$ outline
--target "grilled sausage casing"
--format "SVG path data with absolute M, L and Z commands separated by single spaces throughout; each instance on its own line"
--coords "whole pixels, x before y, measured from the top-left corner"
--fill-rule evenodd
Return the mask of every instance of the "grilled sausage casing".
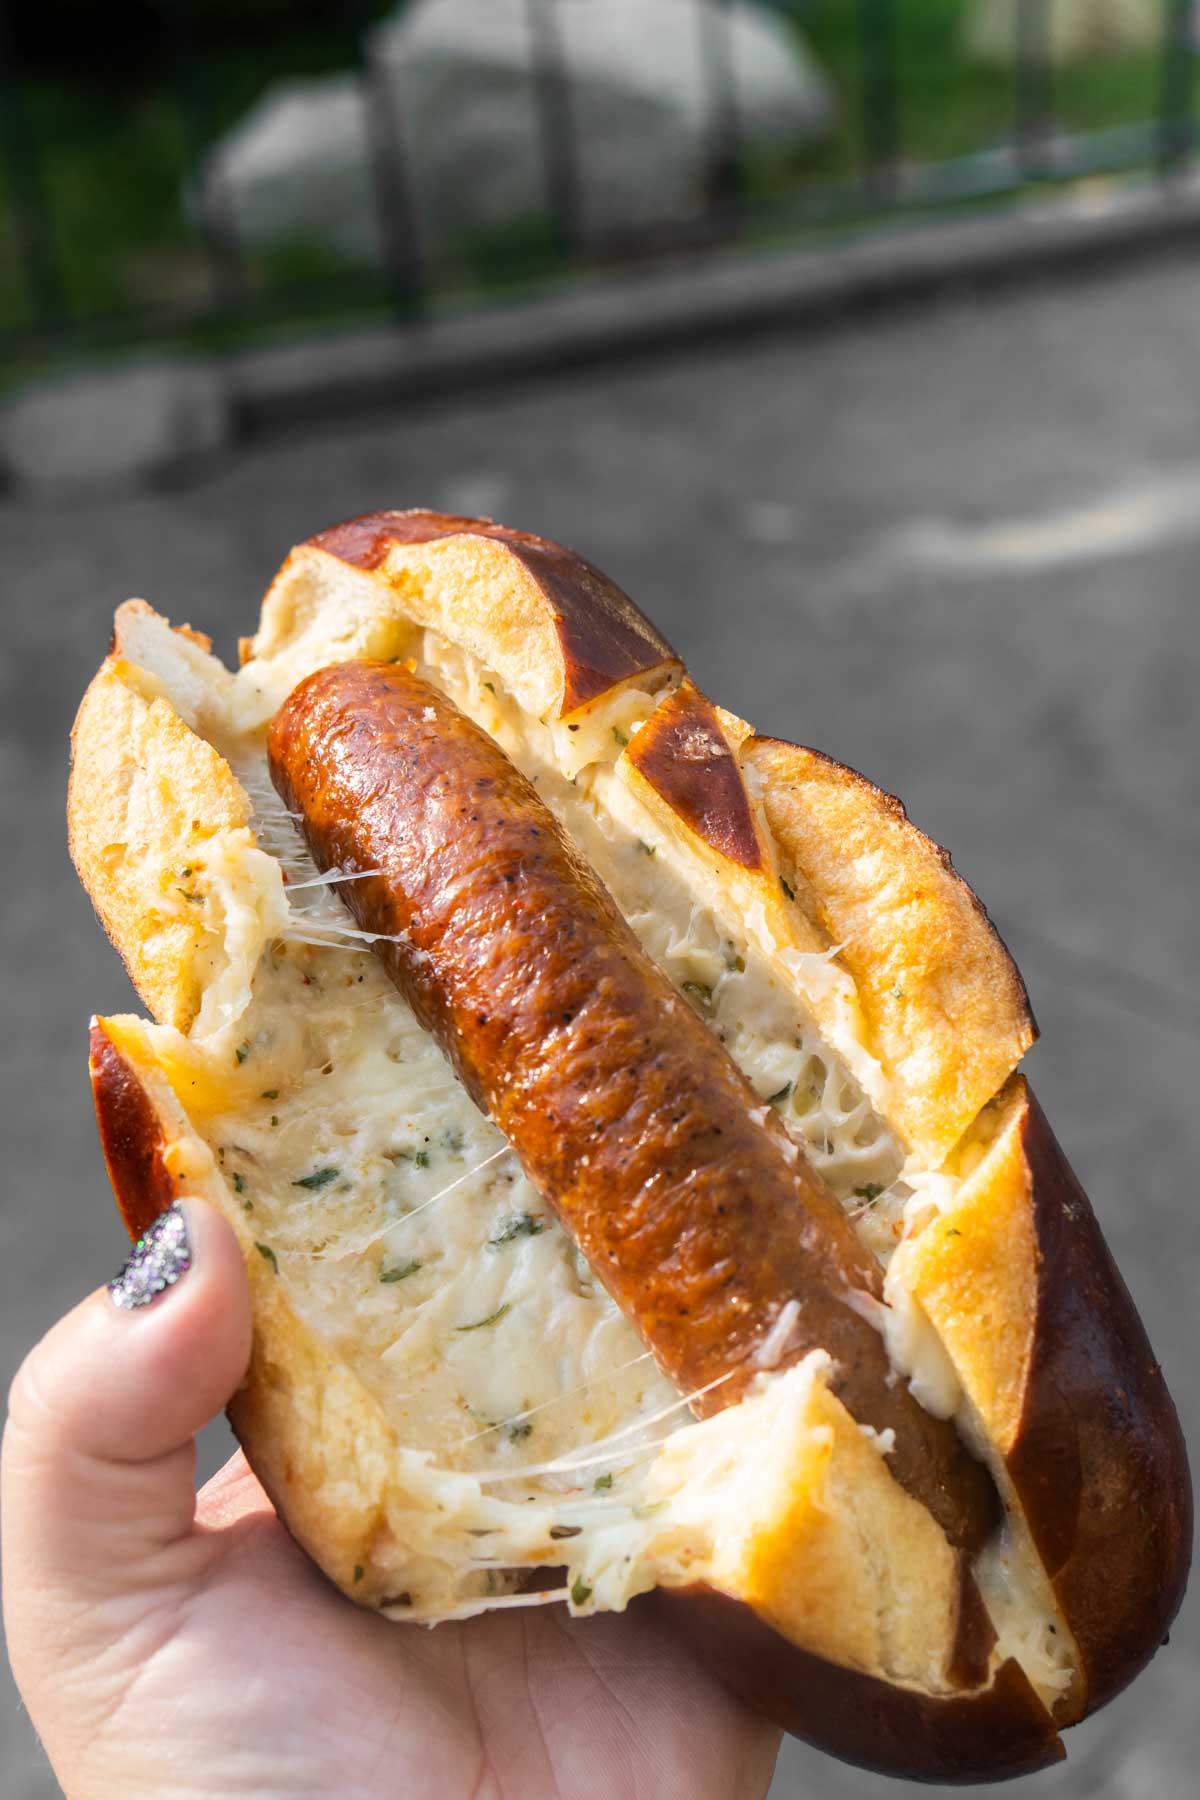
M 375 947 L 392 979 L 450 1056 L 465 1086 L 510 1141 L 530 1177 L 668 1376 L 707 1414 L 736 1402 L 755 1374 L 754 1355 L 783 1304 L 794 1299 L 800 1310 L 783 1362 L 823 1347 L 834 1360 L 832 1388 L 860 1424 L 896 1431 L 891 1470 L 962 1549 L 977 1549 L 996 1522 L 995 1490 L 948 1423 L 925 1413 L 890 1368 L 881 1337 L 853 1305 L 854 1292 L 880 1298 L 880 1272 L 831 1193 L 789 1141 L 724 1049 L 645 955 L 619 911 L 528 781 L 485 734 L 433 688 L 396 664 L 354 662 L 322 669 L 300 684 L 272 722 L 269 745 L 272 777 L 286 803 L 297 811 L 318 866 L 379 873 L 344 885 L 342 896 L 364 929 L 388 936 Z

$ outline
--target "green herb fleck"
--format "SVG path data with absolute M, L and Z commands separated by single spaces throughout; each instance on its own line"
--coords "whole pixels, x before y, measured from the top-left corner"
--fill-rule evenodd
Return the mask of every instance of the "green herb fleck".
M 651 845 L 640 839 L 638 841 L 638 848 L 640 852 L 648 857 L 654 857 L 656 853 L 656 847 Z
M 321 1190 L 337 1179 L 340 1174 L 340 1169 L 336 1167 L 324 1167 L 294 1181 L 293 1186 L 313 1191 Z
M 179 871 L 181 879 L 186 879 L 191 877 L 194 872 L 193 866 L 188 865 Z
M 549 1537 L 555 1542 L 580 1536 L 583 1528 L 576 1525 L 555 1525 L 550 1528 Z
M 613 736 L 618 746 L 625 748 L 631 739 L 617 727 L 613 726 L 612 730 Z
M 511 1444 L 526 1440 L 532 1435 L 533 1425 L 528 1420 L 515 1420 L 506 1423 L 504 1428 L 506 1437 Z
M 666 1509 L 668 1502 L 664 1500 L 636 1505 L 631 1510 L 632 1516 L 638 1519 L 644 1519 L 652 1517 Z
M 277 1127 L 279 1123 L 278 1115 L 272 1114 L 269 1121 L 271 1127 Z
M 898 980 L 893 986 L 890 992 L 891 996 L 898 999 L 904 997 L 904 989 L 902 980 Z
M 496 694 L 496 690 L 495 686 L 491 681 L 485 680 L 482 685 L 485 687 L 494 695 Z
M 379 1279 L 381 1283 L 388 1283 L 397 1282 L 405 1279 L 419 1271 L 423 1265 L 419 1259 L 411 1258 L 396 1265 L 389 1269 L 380 1268 Z
M 235 1191 L 239 1195 L 244 1193 L 246 1184 L 244 1176 L 239 1172 L 235 1172 L 232 1177 L 233 1184 Z
M 796 897 L 795 891 L 786 879 L 780 876 L 780 885 L 783 892 L 790 901 L 794 901 Z
M 263 1090 L 260 1097 L 273 1101 L 279 1097 L 279 1089 L 275 1089 Z
M 204 899 L 203 895 L 194 891 L 182 888 L 178 888 L 178 890 L 190 904 L 203 904 Z
M 354 1568 L 353 1580 L 356 1585 L 364 1576 L 364 1567 L 356 1564 Z
M 481 1329 L 492 1325 L 508 1314 L 511 1309 L 511 1303 L 505 1302 L 492 1313 L 480 1319 L 456 1327 L 457 1332 L 466 1332 Z
M 409 1147 L 398 1150 L 389 1150 L 384 1152 L 385 1157 L 394 1164 L 412 1163 L 416 1168 L 427 1168 L 430 1164 L 430 1152 L 425 1149 L 415 1149 Z
M 237 1063 L 240 1065 L 245 1061 L 250 1051 L 250 1046 L 248 1041 L 238 1046 L 235 1053 Z
M 248 1214 L 254 1210 L 254 1202 L 248 1199 L 243 1201 L 243 1211 Z
M 591 1597 L 593 1590 L 583 1579 L 582 1575 L 577 1575 L 570 1591 L 570 1596 L 572 1604 L 577 1607 L 583 1607 Z
M 593 1492 L 603 1492 L 611 1489 L 613 1484 L 613 1476 L 611 1472 L 607 1472 L 595 1478 L 593 1485 Z
M 781 1105 L 791 1095 L 793 1083 L 787 1082 L 780 1090 L 768 1097 L 767 1105 Z
M 520 1237 L 532 1237 L 541 1234 L 545 1228 L 544 1220 L 527 1212 L 508 1217 L 502 1224 L 496 1236 L 488 1240 L 487 1247 L 494 1250 Z
M 947 1228 L 947 1232 L 946 1235 L 960 1236 L 962 1234 L 960 1229 L 952 1226 Z
M 731 942 L 726 942 L 723 946 L 723 955 L 726 967 L 729 971 L 744 972 L 745 968 L 745 962 L 743 957 L 737 953 L 735 945 Z
M 448 1127 L 442 1135 L 442 1144 L 453 1153 L 459 1153 L 464 1149 L 465 1141 L 463 1132 L 458 1127 Z
M 688 980 L 682 983 L 682 990 L 684 994 L 691 996 L 705 1007 L 711 1007 L 713 996 L 713 988 L 697 981 Z
M 264 1259 L 270 1263 L 276 1274 L 278 1274 L 278 1264 L 276 1254 L 270 1246 L 257 1241 L 254 1247 Z
M 883 1184 L 871 1182 L 852 1190 L 855 1196 L 863 1199 L 870 1204 L 874 1203 L 885 1190 Z

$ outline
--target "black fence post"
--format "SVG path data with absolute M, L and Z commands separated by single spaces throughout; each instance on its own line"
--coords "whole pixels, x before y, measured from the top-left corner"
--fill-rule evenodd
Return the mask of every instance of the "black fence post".
M 423 312 L 427 298 L 427 284 L 416 205 L 394 77 L 388 74 L 383 60 L 372 54 L 368 40 L 372 17 L 367 0 L 346 0 L 346 10 L 353 33 L 362 88 L 371 182 L 382 253 L 397 314 L 407 319 Z
M 1195 64 L 1200 45 L 1197 40 L 1198 20 L 1197 0 L 1167 0 L 1164 35 L 1159 128 L 1159 171 L 1162 178 L 1169 179 L 1188 161 L 1196 145 L 1195 101 L 1196 95 Z
M 548 211 L 562 250 L 569 254 L 578 249 L 580 236 L 580 192 L 575 138 L 570 99 L 569 76 L 555 0 L 526 0 L 532 55 L 532 72 Z
M 732 39 L 732 0 L 696 0 L 701 65 L 706 90 L 708 123 L 706 153 L 708 210 L 719 224 L 736 219 L 744 192 L 740 111 Z
M 1054 94 L 1051 9 L 1054 0 L 1017 0 L 1015 19 L 1014 65 L 1014 127 L 1018 168 L 1024 179 L 1036 180 L 1050 173 Z
M 43 329 L 63 322 L 67 309 L 64 285 L 54 239 L 52 219 L 44 187 L 39 150 L 21 79 L 12 63 L 4 10 L 0 5 L 0 149 L 3 155 L 11 198 L 15 232 L 35 326 Z
M 875 203 L 894 203 L 898 194 L 900 128 L 898 66 L 897 21 L 898 0 L 858 0 L 858 18 L 861 82 L 862 133 L 866 188 Z
M 205 156 L 213 134 L 196 38 L 194 0 L 165 0 L 175 96 L 182 127 L 185 163 L 183 179 L 190 194 L 208 263 L 210 284 L 217 308 L 228 307 L 244 297 L 248 279 L 234 212 L 218 169 L 211 165 L 205 171 Z

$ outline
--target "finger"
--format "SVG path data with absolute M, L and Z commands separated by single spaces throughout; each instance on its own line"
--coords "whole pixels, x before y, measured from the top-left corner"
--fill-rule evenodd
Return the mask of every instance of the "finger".
M 274 1509 L 268 1496 L 250 1467 L 242 1450 L 238 1449 L 202 1488 L 196 1498 L 196 1522 L 202 1526 L 211 1529 L 223 1529 L 251 1515 L 274 1515 Z
M 213 1209 L 190 1199 L 156 1222 L 118 1281 L 95 1293 L 62 1320 L 28 1356 L 13 1385 L 3 1454 L 4 1586 L 61 1587 L 74 1594 L 124 1590 L 146 1579 L 154 1558 L 188 1536 L 194 1516 L 194 1434 L 225 1404 L 244 1376 L 250 1349 L 249 1293 L 241 1253 L 231 1229 Z

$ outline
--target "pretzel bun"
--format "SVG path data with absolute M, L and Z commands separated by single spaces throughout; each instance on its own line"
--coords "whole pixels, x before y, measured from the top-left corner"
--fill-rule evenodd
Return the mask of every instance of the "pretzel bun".
M 214 659 L 205 638 L 129 601 L 75 723 L 68 815 L 75 866 L 153 1019 L 93 1020 L 91 1066 L 99 1128 L 117 1201 L 133 1234 L 183 1190 L 216 1204 L 241 1240 L 256 1325 L 250 1372 L 229 1413 L 250 1462 L 295 1537 L 351 1599 L 397 1619 L 433 1623 L 497 1607 L 564 1603 L 576 1614 L 648 1604 L 667 1609 L 731 1688 L 789 1730 L 859 1765 L 920 1779 L 966 1782 L 1029 1772 L 1062 1755 L 1058 1732 L 1111 1698 L 1153 1655 L 1180 1603 L 1190 1550 L 1190 1488 L 1180 1428 L 1157 1363 L 1089 1205 L 1016 1065 L 1036 1034 L 1022 982 L 980 903 L 894 798 L 818 752 L 760 735 L 700 693 L 671 649 L 614 584 L 569 551 L 489 522 L 411 512 L 373 514 L 321 533 L 293 551 L 272 584 L 236 674 Z M 316 869 L 267 776 L 266 732 L 288 695 L 317 670 L 361 659 L 403 665 L 473 720 L 529 779 L 659 967 L 717 1037 L 761 1101 L 761 1121 L 811 1163 L 879 1267 L 882 1301 L 860 1297 L 900 1383 L 958 1433 L 995 1483 L 1003 1520 L 980 1550 L 951 1542 L 901 1470 L 893 1433 L 863 1426 L 836 1393 L 839 1370 L 822 1347 L 789 1358 L 790 1309 L 780 1307 L 737 1403 L 697 1419 L 646 1351 L 491 1123 L 475 1106 L 338 898 L 370 869 Z

